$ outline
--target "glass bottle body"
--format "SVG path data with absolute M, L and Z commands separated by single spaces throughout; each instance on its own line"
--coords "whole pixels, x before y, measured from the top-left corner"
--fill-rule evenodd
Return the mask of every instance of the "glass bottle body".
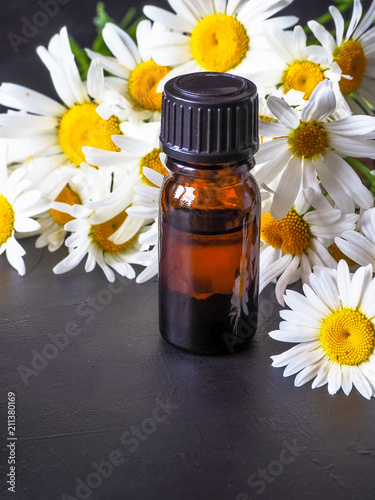
M 215 165 L 199 165 L 190 163 L 176 162 L 168 157 L 167 164 L 170 171 L 162 186 L 160 203 L 159 284 L 159 326 L 161 334 L 167 341 L 179 348 L 197 354 L 229 354 L 244 348 L 254 335 L 257 325 L 259 267 L 259 242 L 260 196 L 258 187 L 250 172 L 253 160 Z

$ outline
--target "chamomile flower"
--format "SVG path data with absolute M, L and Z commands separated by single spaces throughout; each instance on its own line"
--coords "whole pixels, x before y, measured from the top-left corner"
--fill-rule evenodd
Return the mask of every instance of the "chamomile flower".
M 135 278 L 135 272 L 131 265 L 133 255 L 139 251 L 141 247 L 138 241 L 139 236 L 142 231 L 143 221 L 132 217 L 123 210 L 117 190 L 111 192 L 112 176 L 110 169 L 95 169 L 83 163 L 81 167 L 91 194 L 91 200 L 98 205 L 101 199 L 106 209 L 110 204 L 110 214 L 107 219 L 99 223 L 94 218 L 95 213 L 89 204 L 82 205 L 78 204 L 71 206 L 66 203 L 54 202 L 53 209 L 70 215 L 72 219 L 65 224 L 65 230 L 72 233 L 66 240 L 65 244 L 69 249 L 69 255 L 54 267 L 53 271 L 57 274 L 68 272 L 75 267 L 87 256 L 85 267 L 86 272 L 92 271 L 98 263 L 110 283 L 115 280 L 114 270 L 124 277 Z M 119 228 L 122 228 L 122 243 L 118 244 L 113 241 L 113 236 Z
M 19 85 L 4 83 L 0 86 L 0 104 L 17 110 L 0 115 L 0 136 L 12 139 L 28 137 L 30 149 L 22 161 L 31 156 L 50 158 L 50 171 L 64 165 L 79 167 L 84 160 L 82 146 L 86 145 L 116 151 L 117 147 L 112 142 L 111 135 L 121 133 L 119 120 L 115 115 L 106 120 L 100 117 L 96 111 L 99 104 L 104 101 L 105 83 L 102 68 L 97 60 L 93 61 L 88 72 L 87 85 L 82 82 L 72 53 L 66 28 L 62 28 L 59 34 L 53 36 L 47 49 L 43 47 L 37 47 L 38 54 L 49 71 L 56 90 L 64 105 L 35 91 Z
M 375 272 L 375 208 L 367 210 L 363 211 L 358 222 L 357 230 L 347 230 L 339 237 L 335 238 L 335 242 L 337 246 L 344 254 L 357 263 L 363 266 L 371 263 L 374 274 Z
M 301 26 L 295 26 L 292 38 L 289 32 L 286 32 L 276 26 L 270 26 L 266 31 L 268 39 L 283 63 L 278 65 L 274 65 L 271 70 L 253 75 L 259 88 L 264 88 L 266 93 L 270 93 L 275 86 L 285 94 L 292 90 L 302 92 L 304 100 L 308 100 L 316 86 L 326 78 L 337 84 L 341 77 L 341 70 L 338 64 L 332 60 L 328 64 L 329 55 L 328 53 L 309 55 L 309 48 L 306 44 L 307 40 L 306 34 Z
M 132 120 L 160 120 L 160 114 L 162 98 L 162 93 L 156 90 L 159 83 L 170 71 L 169 67 L 156 64 L 152 58 L 149 46 L 151 37 L 157 37 L 160 27 L 157 23 L 153 25 L 147 20 L 143 20 L 138 24 L 136 33 L 137 45 L 127 33 L 112 23 L 107 23 L 102 32 L 105 43 L 115 57 L 107 57 L 87 49 L 87 52 L 92 59 L 97 58 L 106 70 L 122 79 L 124 83 L 124 96 L 126 101 L 117 100 L 118 106 L 123 107 L 127 110 L 128 118 Z M 106 113 L 107 104 L 101 104 L 97 110 L 103 116 L 102 112 Z
M 303 283 L 307 283 L 313 266 L 319 266 L 335 268 L 337 263 L 327 249 L 333 242 L 335 237 L 340 235 L 346 230 L 353 230 L 359 215 L 353 214 L 344 214 L 339 210 L 333 207 L 321 193 L 307 187 L 298 197 L 295 204 L 282 220 L 275 220 L 269 212 L 261 214 L 261 236 L 262 244 L 260 252 L 260 292 L 271 282 L 277 278 L 275 293 L 278 301 L 283 305 L 283 295 L 287 285 L 300 277 Z M 310 205 L 316 210 L 310 211 Z
M 269 333 L 272 339 L 299 344 L 279 355 L 271 356 L 275 367 L 285 367 L 284 376 L 296 375 L 294 383 L 298 387 L 313 379 L 312 389 L 328 384 L 328 393 L 335 394 L 341 387 L 347 396 L 354 385 L 361 395 L 368 399 L 375 395 L 375 280 L 372 276 L 372 266 L 360 267 L 352 276 L 345 261 L 340 260 L 337 270 L 322 269 L 318 275 L 312 274 L 310 278 L 311 286 L 303 285 L 304 295 L 290 290 L 286 291 L 285 302 L 292 309 L 279 312 L 283 320 L 278 329 Z
M 155 22 L 163 25 L 167 28 L 164 33 L 160 32 L 152 40 L 152 56 L 157 64 L 175 67 L 161 82 L 160 87 L 169 79 L 181 74 L 199 71 L 206 71 L 229 72 L 239 74 L 256 71 L 266 67 L 271 67 L 274 55 L 263 32 L 263 27 L 266 22 L 272 26 L 289 27 L 295 23 L 297 19 L 293 16 L 287 17 L 278 17 L 268 20 L 273 15 L 291 3 L 291 0 L 266 0 L 262 2 L 255 0 L 238 1 L 230 0 L 217 1 L 205 0 L 195 2 L 168 0 L 175 14 L 155 6 L 148 5 L 144 7 L 144 14 Z
M 65 228 L 65 224 L 74 218 L 67 213 L 52 208 L 55 202 L 64 203 L 71 206 L 76 205 L 80 205 L 90 201 L 88 197 L 84 179 L 80 176 L 76 175 L 66 183 L 62 189 L 52 190 L 52 192 L 58 193 L 50 203 L 48 211 L 38 218 L 41 227 L 38 231 L 39 235 L 35 243 L 36 248 L 42 248 L 47 247 L 50 252 L 58 250 L 63 244 L 68 233 Z
M 336 99 L 330 83 L 324 79 L 314 90 L 306 106 L 300 111 L 291 107 L 282 99 L 272 96 L 267 100 L 268 106 L 280 123 L 259 122 L 259 132 L 261 136 L 274 138 L 274 140 L 263 142 L 255 156 L 257 166 L 254 170 L 254 175 L 260 185 L 268 185 L 277 179 L 278 183 L 276 187 L 271 210 L 271 214 L 274 219 L 282 219 L 292 207 L 301 188 L 312 187 L 319 190 L 319 181 L 339 208 L 348 214 L 354 211 L 354 204 L 366 209 L 372 207 L 374 202 L 372 194 L 363 184 L 350 165 L 342 157 L 349 156 L 375 158 L 375 145 L 374 140 L 375 118 L 368 116 L 350 116 L 337 120 L 330 119 L 336 108 Z
M 343 76 L 339 83 L 341 92 L 354 112 L 361 113 L 366 112 L 373 115 L 375 104 L 374 90 L 375 82 L 375 27 L 371 27 L 375 17 L 375 0 L 361 21 L 362 7 L 360 0 L 354 0 L 353 14 L 347 31 L 344 35 L 344 20 L 342 14 L 335 6 L 330 6 L 329 10 L 334 20 L 336 33 L 335 38 L 321 25 L 315 21 L 311 21 L 307 24 L 323 47 L 313 46 L 309 47 L 310 54 L 316 54 L 329 53 L 328 63 L 336 62 L 340 66 Z
M 21 167 L 14 170 L 8 175 L 6 160 L 6 152 L 5 148 L 1 147 L 0 152 L 0 256 L 4 251 L 10 265 L 16 269 L 20 275 L 24 275 L 26 271 L 23 257 L 26 252 L 18 242 L 15 237 L 15 232 L 28 233 L 32 233 L 40 228 L 40 224 L 35 220 L 32 217 L 42 213 L 46 210 L 47 206 L 45 202 L 41 198 L 41 193 L 36 190 L 29 190 L 30 181 L 25 180 L 25 170 Z

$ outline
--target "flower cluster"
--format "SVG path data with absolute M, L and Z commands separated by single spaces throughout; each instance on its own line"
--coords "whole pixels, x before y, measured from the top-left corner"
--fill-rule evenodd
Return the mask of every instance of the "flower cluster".
M 279 15 L 293 0 L 231 0 L 169 1 L 173 12 L 149 5 L 144 8 L 145 19 L 139 22 L 134 39 L 124 30 L 109 21 L 101 32 L 107 51 L 85 50 L 91 62 L 83 82 L 65 26 L 51 39 L 47 47 L 37 47 L 37 54 L 49 71 L 59 100 L 54 100 L 34 90 L 8 82 L 0 85 L 0 103 L 10 109 L 0 116 L 0 252 L 20 274 L 25 274 L 24 251 L 17 238 L 36 234 L 36 246 L 53 252 L 65 244 L 68 255 L 52 269 L 55 273 L 66 273 L 85 259 L 85 271 L 92 271 L 98 264 L 109 281 L 115 281 L 115 273 L 135 279 L 134 263 L 144 265 L 144 271 L 136 278 L 139 283 L 158 274 L 158 191 L 167 172 L 158 142 L 163 85 L 173 76 L 198 71 L 229 72 L 249 78 L 257 85 L 260 102 L 260 145 L 253 174 L 262 190 L 261 251 L 260 268 L 261 290 L 274 281 L 278 303 L 299 308 L 299 312 L 283 313 L 287 320 L 273 336 L 284 341 L 305 342 L 273 360 L 278 367 L 287 364 L 286 375 L 303 369 L 295 381 L 298 385 L 316 376 L 314 386 L 328 382 L 330 393 L 342 386 L 347 394 L 353 384 L 368 398 L 375 390 L 370 374 L 375 340 L 374 317 L 375 288 L 370 276 L 375 270 L 375 219 L 373 174 L 358 159 L 375 159 L 375 26 L 375 0 L 363 16 L 361 0 L 354 0 L 352 16 L 346 32 L 344 19 L 337 6 L 328 8 L 335 25 L 335 37 L 318 21 L 309 21 L 310 39 L 295 17 Z M 301 279 L 306 297 L 285 292 L 289 284 Z M 342 284 L 351 282 L 357 298 L 346 300 Z M 341 259 L 358 269 L 353 277 Z M 302 368 L 308 356 L 313 359 L 308 367 Z

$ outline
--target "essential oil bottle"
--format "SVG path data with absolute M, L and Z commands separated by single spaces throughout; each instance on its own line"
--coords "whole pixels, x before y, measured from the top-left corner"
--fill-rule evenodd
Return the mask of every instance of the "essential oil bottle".
M 159 328 L 163 338 L 176 347 L 191 353 L 209 355 L 234 353 L 247 345 L 256 331 L 258 302 L 260 193 L 250 171 L 254 164 L 253 155 L 258 147 L 258 101 L 256 86 L 247 79 L 227 73 L 200 72 L 175 77 L 166 83 L 163 95 L 160 141 L 162 150 L 166 153 L 169 172 L 162 187 L 160 201 L 159 284 Z

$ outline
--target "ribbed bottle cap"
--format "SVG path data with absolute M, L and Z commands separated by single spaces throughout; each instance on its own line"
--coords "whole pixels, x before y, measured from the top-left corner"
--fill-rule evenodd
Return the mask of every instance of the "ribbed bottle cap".
M 256 86 L 250 81 L 242 77 L 228 73 L 200 72 L 175 77 L 166 83 L 163 94 L 160 138 L 162 150 L 173 159 L 182 161 L 208 164 L 223 163 L 245 159 L 252 155 L 257 151 L 259 143 L 258 132 L 258 102 Z

